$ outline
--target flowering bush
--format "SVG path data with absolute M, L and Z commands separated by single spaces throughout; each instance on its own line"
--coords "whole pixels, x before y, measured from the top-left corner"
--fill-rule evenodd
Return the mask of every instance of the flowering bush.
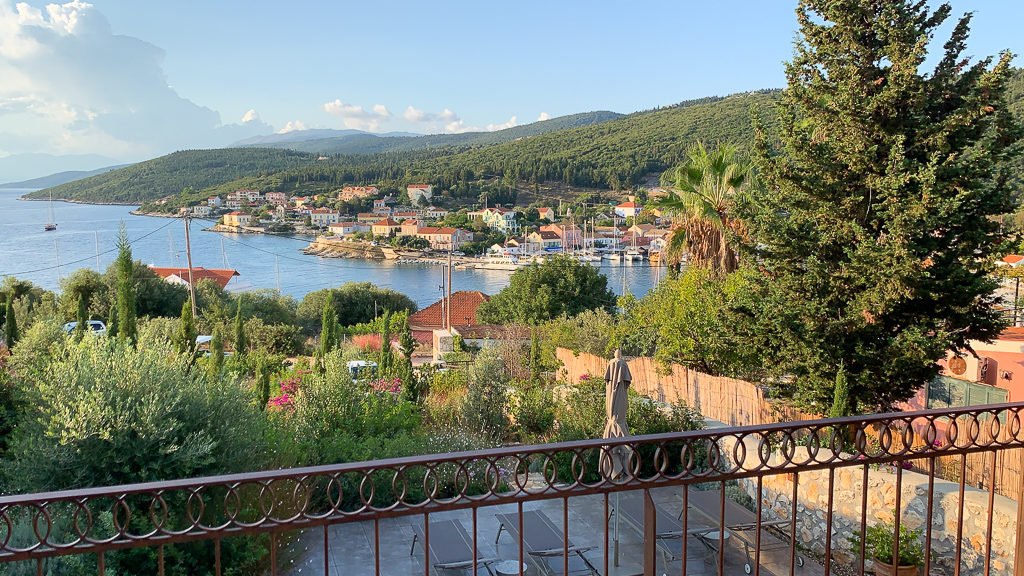
M 383 378 L 370 382 L 371 388 L 379 392 L 388 392 L 394 394 L 400 393 L 402 388 L 402 382 L 401 378 L 396 377 L 394 378 Z
M 279 385 L 280 395 L 272 397 L 268 400 L 268 406 L 277 410 L 294 409 L 295 397 L 298 391 L 301 381 L 303 373 L 310 373 L 310 371 L 297 371 L 295 376 L 282 380 Z
M 364 351 L 380 351 L 382 340 L 380 334 L 359 334 L 352 336 L 351 340 L 353 344 Z

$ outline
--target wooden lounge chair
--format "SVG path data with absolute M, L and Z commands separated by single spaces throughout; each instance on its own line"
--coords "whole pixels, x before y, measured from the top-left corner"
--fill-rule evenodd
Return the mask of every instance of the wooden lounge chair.
M 599 572 L 583 554 L 595 546 L 582 547 L 574 545 L 566 539 L 564 533 L 542 512 L 538 510 L 522 511 L 523 534 L 519 533 L 519 513 L 495 514 L 500 524 L 495 543 L 500 537 L 502 530 L 507 531 L 517 543 L 521 538 L 523 545 L 523 549 L 543 573 L 555 576 L 589 575 L 598 576 Z M 569 556 L 568 572 L 563 574 L 564 561 L 563 556 L 567 547 Z
M 429 560 L 435 568 L 442 570 L 471 570 L 474 565 L 481 566 L 490 574 L 494 576 L 489 564 L 497 562 L 498 558 L 489 558 L 481 557 L 478 550 L 477 558 L 473 558 L 473 542 L 460 522 L 453 520 L 430 521 Z M 412 556 L 417 541 L 426 541 L 422 524 L 412 522 L 411 527 L 414 533 L 410 554 Z

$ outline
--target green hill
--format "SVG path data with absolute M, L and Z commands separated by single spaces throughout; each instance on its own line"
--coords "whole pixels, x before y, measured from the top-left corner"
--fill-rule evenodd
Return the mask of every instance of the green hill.
M 334 153 L 328 156 L 284 149 L 248 148 L 184 151 L 34 193 L 33 197 L 46 197 L 52 190 L 54 198 L 93 202 L 145 203 L 168 196 L 175 196 L 162 210 L 196 200 L 209 193 L 223 193 L 244 187 L 306 195 L 333 191 L 345 185 L 374 185 L 395 193 L 411 182 L 429 182 L 445 193 L 439 202 L 460 205 L 476 201 L 482 191 L 492 194 L 518 186 L 551 184 L 582 188 L 620 189 L 640 184 L 648 174 L 656 174 L 681 162 L 688 147 L 698 139 L 709 143 L 732 142 L 745 151 L 752 139 L 750 111 L 756 104 L 769 122 L 773 115 L 772 105 L 780 91 L 767 90 L 722 97 L 706 98 L 600 121 L 602 112 L 575 115 L 486 134 L 380 138 L 369 134 L 307 142 L 313 149 L 329 147 L 333 139 L 336 149 L 351 150 L 385 145 L 390 148 L 372 154 Z M 1008 99 L 1019 118 L 1024 112 L 1024 72 L 1018 71 L 1009 87 Z M 1024 173 L 1024 158 L 1014 176 L 1017 182 Z M 181 191 L 190 186 L 196 193 L 182 197 Z M 501 200 L 496 201 L 514 201 L 514 192 Z
M 28 194 L 29 198 L 47 198 L 52 191 L 54 199 L 70 200 L 94 203 L 140 204 L 160 198 L 181 193 L 183 189 L 190 187 L 199 190 L 245 177 L 272 173 L 314 163 L 317 157 L 313 155 L 285 150 L 255 149 L 222 149 L 218 150 L 192 150 L 179 152 L 87 178 L 63 184 Z

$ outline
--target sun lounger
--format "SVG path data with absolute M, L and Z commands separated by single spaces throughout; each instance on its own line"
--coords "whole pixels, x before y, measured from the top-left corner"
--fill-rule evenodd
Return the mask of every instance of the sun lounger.
M 500 537 L 502 530 L 507 531 L 516 542 L 522 540 L 524 550 L 542 572 L 557 576 L 563 576 L 564 561 L 563 556 L 567 547 L 569 556 L 568 571 L 564 576 L 579 575 L 599 575 L 598 571 L 583 554 L 595 546 L 584 547 L 575 546 L 565 538 L 564 532 L 557 527 L 544 513 L 538 510 L 523 511 L 522 517 L 523 533 L 519 532 L 519 513 L 495 514 L 500 524 L 495 541 Z
M 656 544 L 666 563 L 680 559 L 682 555 L 682 546 L 683 526 L 678 514 L 671 513 L 659 505 L 655 505 L 656 517 Z M 612 508 L 612 516 L 617 513 L 623 522 L 643 536 L 644 532 L 644 512 L 643 493 L 639 491 L 629 491 L 610 496 L 609 501 Z M 699 531 L 710 531 L 715 529 L 710 524 L 704 523 L 697 526 L 689 526 L 687 532 L 691 535 L 699 534 Z
M 453 520 L 430 521 L 429 560 L 435 568 L 446 570 L 469 570 L 475 565 L 483 567 L 493 576 L 490 565 L 498 560 L 497 558 L 485 558 L 480 556 L 479 551 L 474 561 L 473 554 L 473 542 L 460 522 Z M 411 526 L 414 534 L 410 555 L 414 552 L 417 541 L 426 542 L 422 524 L 413 522 Z
M 744 544 L 746 562 L 743 569 L 747 574 L 751 573 L 753 559 L 750 551 L 757 543 L 757 515 L 729 498 L 724 498 L 724 519 L 722 515 L 722 493 L 717 490 L 704 490 L 688 489 L 688 504 L 689 508 L 687 533 L 696 535 L 706 546 L 718 553 L 718 545 L 732 536 Z M 760 552 L 789 549 L 789 545 L 779 537 L 789 539 L 784 530 L 792 525 L 792 519 L 784 520 L 761 520 L 760 527 Z M 799 554 L 796 559 L 798 566 L 803 566 L 804 560 Z M 724 537 L 719 533 L 722 529 L 725 533 Z

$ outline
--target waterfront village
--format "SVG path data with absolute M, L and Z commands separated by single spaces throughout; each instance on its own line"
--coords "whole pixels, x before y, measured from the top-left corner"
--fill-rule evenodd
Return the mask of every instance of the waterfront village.
M 620 202 L 573 213 L 572 206 L 486 206 L 476 210 L 451 210 L 430 204 L 435 192 L 430 184 L 407 185 L 405 196 L 397 199 L 373 186 L 347 186 L 334 196 L 291 197 L 285 193 L 242 189 L 227 194 L 225 200 L 216 195 L 185 209 L 194 218 L 217 220 L 215 231 L 253 233 L 298 233 L 318 235 L 305 252 L 326 257 L 390 259 L 402 262 L 437 261 L 437 257 L 450 254 L 459 258 L 459 265 L 510 270 L 541 261 L 551 253 L 562 253 L 595 265 L 604 260 L 630 262 L 648 260 L 657 264 L 671 232 L 659 209 L 644 207 L 635 195 L 628 195 Z M 368 211 L 346 214 L 330 204 L 354 201 L 373 206 Z M 659 195 L 663 190 L 656 188 L 645 192 Z

